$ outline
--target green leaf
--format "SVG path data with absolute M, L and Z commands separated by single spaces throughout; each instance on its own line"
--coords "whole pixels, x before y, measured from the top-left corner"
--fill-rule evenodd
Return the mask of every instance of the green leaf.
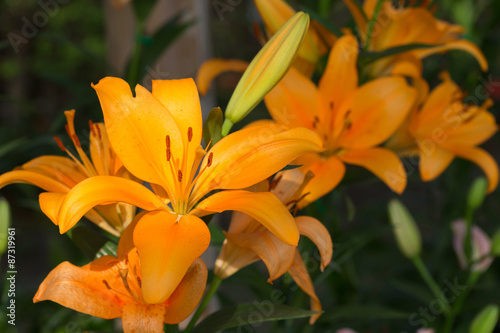
M 386 57 L 395 55 L 409 51 L 417 49 L 436 47 L 440 45 L 440 44 L 433 45 L 429 44 L 420 44 L 417 43 L 413 44 L 408 44 L 389 48 L 379 52 L 374 52 L 363 50 L 361 50 L 359 58 L 359 62 L 364 66 L 370 63 L 383 58 Z
M 210 110 L 208 115 L 203 127 L 203 137 L 208 149 L 214 145 L 222 138 L 222 133 L 221 135 L 223 120 L 223 115 L 222 111 L 219 106 Z
M 6 199 L 0 197 L 0 256 L 5 252 L 7 248 L 8 238 L 8 229 L 11 224 L 11 217 L 10 208 L 9 204 Z
M 85 254 L 90 258 L 95 258 L 97 253 L 103 248 L 106 243 L 107 243 L 108 239 L 99 233 L 88 227 L 84 226 L 76 226 L 67 233 L 68 235 L 81 251 Z
M 97 259 L 103 256 L 110 255 L 117 257 L 117 245 L 116 243 L 111 241 L 107 241 L 97 252 L 95 256 L 95 259 Z
M 225 239 L 225 236 L 221 228 L 218 226 L 212 223 L 208 225 L 209 230 L 211 235 L 211 242 L 220 247 Z
M 343 35 L 342 31 L 331 23 L 331 22 L 323 17 L 312 9 L 305 6 L 300 6 L 301 10 L 306 13 L 310 15 L 311 19 L 315 20 L 332 33 L 339 37 Z
M 195 327 L 192 333 L 212 333 L 221 330 L 248 324 L 287 319 L 301 318 L 310 316 L 319 313 L 314 311 L 306 310 L 292 307 L 287 305 L 275 304 L 268 300 L 268 301 L 249 303 L 244 303 L 224 308 L 210 315 Z
M 320 321 L 329 322 L 342 319 L 371 320 L 376 319 L 407 319 L 411 313 L 404 312 L 394 309 L 377 305 L 353 305 L 351 306 L 345 306 L 336 308 L 332 310 L 326 312 L 320 317 Z

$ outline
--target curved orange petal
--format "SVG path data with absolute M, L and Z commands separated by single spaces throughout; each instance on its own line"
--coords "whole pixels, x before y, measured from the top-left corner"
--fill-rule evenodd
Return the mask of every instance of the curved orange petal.
M 294 251 L 296 247 L 287 244 L 283 242 L 267 230 L 244 234 L 234 233 L 226 233 L 226 238 L 238 246 L 244 248 L 249 249 L 256 253 L 265 264 L 269 272 L 269 277 L 268 282 L 270 282 L 287 272 L 291 265 L 294 257 Z
M 442 148 L 432 141 L 419 141 L 418 143 L 420 152 L 419 156 L 420 156 L 419 166 L 421 178 L 424 181 L 430 181 L 434 179 L 440 175 L 449 165 L 455 157 L 452 153 L 447 150 Z
M 248 66 L 248 62 L 242 60 L 234 59 L 226 59 L 214 58 L 206 61 L 202 64 L 197 73 L 196 79 L 196 83 L 198 87 L 200 94 L 205 95 L 207 92 L 213 79 L 221 74 L 225 72 L 238 72 L 243 73 Z
M 406 173 L 402 163 L 396 154 L 389 150 L 382 148 L 370 148 L 372 149 L 356 150 L 350 150 L 341 156 L 340 157 L 344 162 L 364 167 L 370 171 L 383 181 L 394 191 L 400 194 L 404 191 L 407 181 Z
M 451 50 L 461 50 L 467 52 L 473 56 L 478 62 L 480 66 L 483 71 L 488 71 L 488 63 L 486 58 L 480 49 L 473 43 L 467 40 L 461 39 L 459 40 L 451 41 L 447 42 L 443 45 L 439 45 L 435 47 L 422 49 L 418 50 L 417 54 L 422 58 L 428 56 L 432 54 L 439 53 Z
M 321 272 L 330 262 L 332 257 L 333 251 L 333 245 L 331 237 L 329 232 L 326 228 L 321 222 L 314 218 L 309 216 L 299 216 L 295 218 L 300 234 L 305 236 L 309 238 L 317 247 L 320 253 L 321 259 Z
M 489 185 L 488 188 L 488 193 L 491 193 L 497 187 L 499 179 L 499 170 L 497 162 L 495 160 L 489 153 L 482 149 L 477 147 L 461 146 L 453 146 L 445 146 L 444 147 L 457 156 L 471 161 L 480 167 L 485 174 L 488 180 Z
M 148 213 L 148 211 L 143 211 L 136 215 L 130 224 L 128 225 L 120 236 L 120 237 L 117 249 L 117 258 L 122 261 L 127 255 L 135 246 L 133 242 L 133 234 L 135 227 L 139 221 L 144 215 Z
M 280 126 L 272 125 L 268 126 L 255 126 L 242 129 L 227 136 L 221 140 L 210 149 L 201 165 L 203 172 L 200 176 L 194 189 L 197 199 L 214 189 L 232 189 L 245 188 L 265 179 L 281 169 L 298 157 L 306 153 L 323 151 L 322 143 L 319 137 L 313 132 L 304 128 L 299 128 L 283 131 Z M 211 166 L 207 167 L 208 160 L 207 156 L 212 156 Z M 267 161 L 264 163 L 255 163 L 258 161 Z
M 143 297 L 146 302 L 152 304 L 163 302 L 169 298 L 177 287 L 193 262 L 207 249 L 210 242 L 210 233 L 205 223 L 199 218 L 193 215 L 179 216 L 175 214 L 163 211 L 155 211 L 147 214 L 138 222 L 134 231 L 133 239 L 139 254 L 141 264 L 142 290 Z
M 58 216 L 61 205 L 66 197 L 66 193 L 48 192 L 39 194 L 39 201 L 40 207 L 42 211 L 55 225 L 59 225 Z
M 36 158 L 22 165 L 21 169 L 23 170 L 37 172 L 60 182 L 70 188 L 74 186 L 77 183 L 85 179 L 89 176 L 86 170 L 82 168 L 83 167 L 72 160 L 68 158 L 60 156 L 45 155 Z
M 205 264 L 202 259 L 198 258 L 193 263 L 179 285 L 172 294 L 168 300 L 167 308 L 164 319 L 164 322 L 168 324 L 175 324 L 182 321 L 194 311 L 203 295 L 206 285 L 208 272 Z
M 55 180 L 51 177 L 46 176 L 37 172 L 21 170 L 14 170 L 0 175 L 0 188 L 15 183 L 22 183 L 31 184 L 50 192 L 66 192 L 70 189 L 64 184 L 60 182 Z
M 358 54 L 358 44 L 356 38 L 352 35 L 345 35 L 337 40 L 332 49 L 329 56 L 327 66 L 323 75 L 320 80 L 318 87 L 327 108 L 326 112 L 330 114 L 336 110 L 358 87 L 358 72 L 356 67 Z M 322 121 L 328 121 L 325 119 L 331 119 L 336 115 L 330 115 L 329 118 L 323 117 Z
M 371 81 L 360 88 L 355 92 L 342 108 L 346 112 L 340 112 L 336 120 L 340 122 L 345 121 L 347 126 L 339 138 L 338 145 L 342 147 L 346 147 L 358 149 L 371 147 L 379 144 L 388 139 L 396 130 L 401 124 L 411 109 L 416 97 L 416 90 L 408 85 L 405 79 L 400 77 L 385 77 Z
M 335 156 L 324 158 L 317 155 L 310 155 L 315 156 L 310 159 L 309 163 L 300 168 L 304 172 L 311 171 L 315 176 L 307 183 L 302 192 L 305 195 L 303 199 L 298 202 L 297 206 L 301 208 L 305 207 L 333 190 L 341 181 L 345 173 L 345 164 Z
M 495 118 L 491 113 L 485 110 L 479 110 L 473 117 L 472 119 L 467 120 L 459 126 L 451 129 L 447 131 L 445 142 L 450 145 L 454 145 L 458 146 L 461 145 L 474 146 L 479 145 L 486 141 L 498 131 Z M 478 108 L 480 107 L 475 106 L 474 106 L 468 108 Z M 471 113 L 475 113 L 477 111 L 468 111 Z
M 291 214 L 287 209 L 275 195 L 269 192 L 260 192 L 256 193 L 240 190 L 233 190 L 231 191 L 221 191 L 210 196 L 199 203 L 192 213 L 201 216 L 216 212 L 220 212 L 228 210 L 233 210 L 245 213 L 256 220 L 260 223 L 285 243 L 295 246 L 298 244 L 299 236 L 298 230 Z
M 104 256 L 93 262 L 92 266 L 77 267 L 67 262 L 62 263 L 52 270 L 42 283 L 33 299 L 34 303 L 46 300 L 51 300 L 64 306 L 71 309 L 94 316 L 106 319 L 121 317 L 122 313 L 122 308 L 126 299 L 114 290 L 109 290 L 102 280 L 107 281 L 112 288 L 117 287 L 111 283 L 116 280 L 117 270 L 113 267 L 113 262 L 117 262 L 115 257 L 108 256 Z
M 163 304 L 146 305 L 138 303 L 134 303 L 130 302 L 125 304 L 123 308 L 122 324 L 124 333 L 160 333 L 164 332 L 163 327 L 163 321 L 166 309 Z
M 290 68 L 286 75 L 282 79 L 264 98 L 266 106 L 274 120 L 278 123 L 284 125 L 289 128 L 300 127 L 300 126 L 315 130 L 323 124 L 320 120 L 324 113 L 322 109 L 324 105 L 316 85 L 309 79 L 293 68 Z
M 189 79 L 173 80 L 153 80 L 152 85 L 152 95 L 160 101 L 174 119 L 181 134 L 186 153 L 183 157 L 184 170 L 190 172 L 193 166 L 193 163 L 196 157 L 196 153 L 202 138 L 202 114 L 198 91 L 193 79 Z M 174 158 L 181 158 L 182 156 L 174 156 Z
M 63 233 L 73 227 L 84 214 L 97 205 L 107 204 L 117 202 L 125 202 L 137 206 L 146 210 L 167 209 L 161 200 L 148 189 L 140 184 L 134 181 L 118 177 L 106 176 L 96 176 L 87 179 L 77 185 L 69 192 L 59 208 L 59 213 L 57 219 L 59 223 L 60 232 Z M 46 208 L 47 211 L 53 211 L 54 208 Z M 44 200 L 44 203 L 52 205 L 55 203 L 50 203 Z
M 223 279 L 224 279 L 232 275 L 238 271 L 242 268 L 247 266 L 258 260 L 259 258 L 256 253 L 248 249 L 240 247 L 226 239 L 216 260 L 214 270 L 214 274 Z
M 321 304 L 318 297 L 315 292 L 314 287 L 306 266 L 305 265 L 298 249 L 296 249 L 292 266 L 290 268 L 289 273 L 293 279 L 297 284 L 306 294 L 310 296 L 311 300 L 311 310 L 316 311 L 322 311 Z M 311 316 L 309 322 L 312 326 L 321 314 L 316 314 Z
M 164 186 L 173 188 L 177 179 L 177 174 L 172 174 L 166 158 L 166 135 L 170 136 L 172 158 L 181 160 L 184 153 L 183 138 L 186 134 L 180 132 L 176 121 L 160 101 L 142 86 L 137 85 L 135 91 L 137 97 L 133 97 L 130 88 L 126 82 L 118 78 L 106 77 L 97 84 L 93 86 L 97 93 L 102 107 L 107 133 L 115 152 L 128 170 L 138 178 Z

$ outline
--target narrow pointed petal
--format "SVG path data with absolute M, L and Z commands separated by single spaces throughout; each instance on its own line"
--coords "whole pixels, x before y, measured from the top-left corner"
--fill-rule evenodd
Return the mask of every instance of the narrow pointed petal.
M 459 40 L 451 41 L 445 43 L 445 44 L 430 48 L 418 50 L 418 55 L 423 58 L 436 53 L 440 53 L 451 50 L 461 50 L 467 52 L 473 56 L 478 62 L 480 66 L 483 71 L 488 71 L 488 64 L 487 60 L 482 52 L 476 45 L 469 41 L 462 39 Z
M 233 210 L 245 213 L 259 222 L 281 240 L 287 244 L 295 246 L 298 244 L 299 236 L 298 230 L 294 220 L 291 214 L 275 195 L 269 192 L 262 192 L 256 193 L 238 190 L 232 191 L 222 191 L 210 196 L 198 204 L 196 208 L 192 213 L 200 216 L 207 215 L 211 213 Z
M 321 260 L 321 272 L 331 261 L 333 250 L 333 245 L 331 237 L 329 232 L 323 224 L 315 218 L 307 216 L 300 216 L 295 218 L 297 225 L 300 234 L 305 236 L 309 238 L 316 246 L 320 252 Z
M 89 176 L 86 170 L 82 168 L 83 167 L 72 160 L 68 158 L 60 156 L 45 155 L 36 158 L 24 164 L 21 168 L 23 170 L 36 172 L 52 178 L 56 180 L 70 188 L 74 186 L 77 183 L 85 179 Z
M 166 309 L 163 304 L 145 305 L 131 302 L 125 304 L 123 308 L 122 324 L 124 333 L 160 333 L 164 332 L 163 327 L 163 321 Z
M 293 279 L 297 284 L 306 294 L 310 296 L 311 300 L 311 310 L 316 311 L 322 311 L 322 307 L 318 297 L 315 292 L 313 284 L 310 276 L 301 256 L 299 251 L 296 248 L 293 263 L 289 271 L 289 273 Z M 311 316 L 309 322 L 312 326 L 321 314 L 316 314 Z
M 208 272 L 205 264 L 202 259 L 198 258 L 194 262 L 179 285 L 168 300 L 167 309 L 165 315 L 164 322 L 168 324 L 176 324 L 187 318 L 196 308 L 204 292 L 206 285 Z
M 204 62 L 199 69 L 197 73 L 196 81 L 200 94 L 205 95 L 209 88 L 211 83 L 215 78 L 223 73 L 228 72 L 236 72 L 243 73 L 248 66 L 248 62 L 242 60 L 234 59 L 226 59 L 214 58 Z
M 202 136 L 202 115 L 198 91 L 193 79 L 189 79 L 173 80 L 153 80 L 152 85 L 152 95 L 160 101 L 174 119 L 180 132 L 187 155 L 185 155 L 183 163 L 185 166 L 184 170 L 190 171 L 192 169 L 197 149 L 200 144 Z M 174 158 L 181 158 L 182 156 L 174 156 Z M 188 137 L 189 130 L 191 137 Z
M 325 71 L 319 83 L 319 89 L 324 101 L 329 109 L 330 114 L 334 109 L 338 107 L 357 89 L 358 85 L 357 59 L 358 55 L 358 44 L 356 38 L 352 35 L 346 35 L 338 39 L 330 53 Z
M 336 120 L 340 122 L 344 121 L 350 123 L 339 139 L 339 146 L 358 149 L 372 147 L 381 143 L 388 139 L 396 130 L 404 120 L 413 106 L 416 96 L 416 90 L 408 85 L 403 77 L 385 77 L 371 81 L 360 88 L 352 95 L 350 101 L 346 103 L 343 107 L 344 112 L 340 112 Z M 339 117 L 344 117 L 344 119 L 339 119 Z
M 264 230 L 246 234 L 238 234 L 226 233 L 226 238 L 238 246 L 244 248 L 249 249 L 256 253 L 264 263 L 266 266 L 270 275 L 268 281 L 271 282 L 287 272 L 292 264 L 296 247 L 284 243 L 267 230 Z
M 444 147 L 457 156 L 471 161 L 480 167 L 487 177 L 489 185 L 488 188 L 488 193 L 491 193 L 497 187 L 499 178 L 499 172 L 498 165 L 494 158 L 487 152 L 481 148 L 464 146 L 454 147 L 456 146 L 446 146 Z
M 86 212 L 98 205 L 116 202 L 125 202 L 147 210 L 166 209 L 162 201 L 148 189 L 140 184 L 134 181 L 122 178 L 109 176 L 94 176 L 76 185 L 67 195 L 60 208 L 58 216 L 59 227 L 62 234 L 74 226 Z
M 324 105 L 318 90 L 314 83 L 309 79 L 293 68 L 290 68 L 288 72 L 278 84 L 266 95 L 264 99 L 266 106 L 274 120 L 278 123 L 286 126 L 289 128 L 300 127 L 300 126 L 315 130 L 317 126 L 324 124 L 320 121 L 326 112 L 322 109 Z
M 447 150 L 442 148 L 430 140 L 425 143 L 419 143 L 420 153 L 420 159 L 419 164 L 420 174 L 423 181 L 429 181 L 433 180 L 441 174 L 450 164 L 455 157 L 452 153 Z
M 107 132 L 112 145 L 116 153 L 127 169 L 138 178 L 164 186 L 169 185 L 173 189 L 177 177 L 171 173 L 166 158 L 166 147 L 165 138 L 169 134 L 171 145 L 171 150 L 174 158 L 181 158 L 184 152 L 182 135 L 178 129 L 176 121 L 160 101 L 142 86 L 136 85 L 136 97 L 133 97 L 130 88 L 126 82 L 117 78 L 108 77 L 101 80 L 97 85 L 93 86 L 98 95 L 103 112 Z
M 396 154 L 389 150 L 382 148 L 370 148 L 372 149 L 356 150 L 350 150 L 340 157 L 344 162 L 360 166 L 365 168 L 370 171 L 383 181 L 394 191 L 399 194 L 403 192 L 406 186 L 407 178 L 405 170 L 402 163 Z
M 142 292 L 144 300 L 150 304 L 161 303 L 168 299 L 179 285 L 192 263 L 206 250 L 210 242 L 210 233 L 205 223 L 197 217 L 192 215 L 179 216 L 172 213 L 161 211 L 155 211 L 147 214 L 139 221 L 135 228 L 133 238 L 140 257 L 142 282 Z
M 71 309 L 94 316 L 106 319 L 121 317 L 123 305 L 125 301 L 120 294 L 108 289 L 103 280 L 108 282 L 113 287 L 112 281 L 116 281 L 117 271 L 113 265 L 117 258 L 106 256 L 100 258 L 89 265 L 82 267 L 77 267 L 65 261 L 52 270 L 42 283 L 33 299 L 34 303 L 46 300 L 51 300 L 64 306 Z
M 323 151 L 321 139 L 313 132 L 304 128 L 299 128 L 283 131 L 281 126 L 257 126 L 243 129 L 233 133 L 222 139 L 206 155 L 213 155 L 212 165 L 203 172 L 198 180 L 194 190 L 199 197 L 214 189 L 231 189 L 246 188 L 267 178 L 281 169 L 298 157 L 307 153 Z M 207 166 L 208 158 L 205 158 L 201 165 L 202 170 Z M 262 164 L 257 164 L 256 161 L 267 161 Z
M 315 154 L 310 154 L 314 156 L 309 159 L 309 163 L 306 164 L 300 169 L 304 172 L 310 171 L 315 175 L 307 184 L 301 193 L 306 194 L 303 199 L 299 201 L 298 205 L 299 209 L 305 207 L 333 190 L 340 182 L 342 180 L 345 173 L 345 165 L 340 159 L 335 156 L 323 158 Z
M 37 172 L 21 170 L 14 170 L 0 175 L 0 188 L 15 183 L 20 183 L 31 184 L 50 192 L 65 192 L 69 191 L 69 188 L 61 182 L 57 181 L 50 177 L 44 175 Z

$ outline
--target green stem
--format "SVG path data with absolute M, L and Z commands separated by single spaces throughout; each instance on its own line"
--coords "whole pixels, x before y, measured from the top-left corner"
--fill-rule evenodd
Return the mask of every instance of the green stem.
M 370 44 L 374 26 L 379 12 L 381 8 L 383 3 L 386 0 L 378 0 L 373 15 L 371 19 L 368 23 L 368 28 L 366 40 L 365 45 L 365 49 L 369 49 L 368 48 Z
M 222 137 L 224 137 L 228 135 L 234 123 L 229 119 L 227 118 L 226 117 L 223 123 L 222 130 Z
M 436 298 L 437 299 L 443 299 L 441 289 L 432 277 L 422 260 L 420 256 L 417 255 L 412 259 L 415 266 L 426 283 Z M 450 312 L 450 307 L 448 302 L 446 300 L 444 311 L 447 316 Z
M 164 329 L 165 333 L 177 333 L 179 332 L 178 328 L 178 324 L 174 324 L 170 325 L 166 324 Z
M 189 333 L 194 327 L 196 323 L 204 311 L 208 304 L 211 299 L 216 292 L 222 280 L 219 276 L 215 275 L 214 275 L 209 289 L 205 295 L 200 305 L 197 309 L 195 313 L 184 332 L 185 333 Z

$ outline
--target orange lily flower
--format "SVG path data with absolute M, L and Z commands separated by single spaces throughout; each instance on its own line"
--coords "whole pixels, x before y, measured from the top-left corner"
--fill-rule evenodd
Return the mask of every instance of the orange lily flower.
M 206 250 L 210 241 L 210 233 L 205 223 L 198 217 L 226 210 L 241 211 L 253 217 L 287 244 L 297 245 L 299 235 L 292 216 L 276 197 L 269 193 L 253 193 L 236 189 L 248 187 L 270 176 L 304 153 L 322 151 L 321 142 L 315 133 L 302 128 L 285 131 L 268 126 L 261 126 L 236 132 L 223 138 L 206 153 L 200 147 L 202 132 L 202 119 L 198 92 L 192 79 L 153 81 L 153 93 L 137 84 L 135 98 L 127 83 L 121 79 L 109 77 L 103 79 L 94 87 L 100 100 L 104 115 L 105 125 L 111 142 L 117 154 L 130 172 L 140 179 L 150 183 L 153 191 L 142 185 L 126 179 L 108 176 L 94 177 L 81 182 L 66 195 L 41 194 L 40 201 L 42 210 L 52 219 L 59 222 L 61 232 L 65 232 L 75 224 L 85 212 L 96 205 L 106 202 L 127 202 L 149 211 L 140 220 L 134 232 L 134 243 L 138 250 L 141 262 L 142 290 L 145 301 L 152 304 L 164 302 L 171 295 L 194 260 Z M 229 189 L 209 195 L 212 190 Z
M 481 106 L 463 104 L 464 93 L 452 80 L 447 72 L 442 75 L 443 82 L 439 85 L 429 94 L 426 85 L 418 95 L 422 96 L 416 104 L 408 119 L 396 133 L 386 146 L 397 151 L 402 155 L 410 156 L 415 155 L 420 157 L 420 174 L 423 181 L 431 181 L 440 175 L 449 165 L 456 156 L 469 160 L 478 165 L 486 175 L 489 183 L 488 192 L 492 191 L 497 187 L 499 174 L 498 166 L 492 156 L 483 149 L 476 147 L 486 141 L 497 132 L 498 128 L 494 116 L 486 109 L 492 105 L 492 100 L 488 100 Z
M 410 8 L 401 7 L 397 8 L 393 6 L 392 1 L 384 1 L 379 12 L 379 18 L 375 23 L 368 50 L 378 52 L 389 48 L 411 44 L 421 44 L 434 45 L 434 47 L 414 49 L 395 56 L 386 57 L 373 63 L 370 69 L 371 74 L 375 77 L 391 73 L 397 63 L 413 64 L 414 68 L 420 68 L 420 60 L 432 54 L 444 52 L 450 50 L 463 50 L 474 56 L 484 72 L 488 67 L 487 61 L 480 49 L 471 42 L 460 38 L 460 35 L 464 33 L 464 29 L 460 26 L 436 19 L 431 11 L 424 6 L 425 2 L 421 6 Z M 362 41 L 366 43 L 369 21 L 373 18 L 377 0 L 364 0 L 363 10 L 352 0 L 344 0 L 355 20 Z
M 62 150 L 68 154 L 69 158 L 58 156 L 41 156 L 30 161 L 10 172 L 0 175 L 0 188 L 13 183 L 28 183 L 39 187 L 46 191 L 66 193 L 77 184 L 90 177 L 101 175 L 109 175 L 131 179 L 135 179 L 125 168 L 111 147 L 104 125 L 100 123 L 93 123 L 89 121 L 90 131 L 90 158 L 84 153 L 74 127 L 75 110 L 64 112 L 67 120 L 66 130 L 74 145 L 80 159 L 79 161 L 63 144 L 59 138 L 54 138 Z M 135 207 L 129 204 L 117 203 L 119 204 L 100 205 L 86 213 L 85 216 L 100 227 L 113 235 L 119 236 L 135 216 Z
M 304 173 L 311 171 L 315 176 L 306 186 L 303 193 L 309 194 L 298 203 L 299 209 L 331 191 L 341 180 L 345 172 L 345 163 L 357 165 L 366 168 L 380 178 L 394 191 L 401 193 L 406 185 L 406 175 L 402 164 L 397 155 L 388 149 L 376 147 L 390 137 L 405 118 L 414 102 L 416 92 L 405 81 L 402 77 L 386 77 L 377 79 L 358 87 L 358 75 L 356 67 L 358 48 L 356 39 L 351 35 L 346 35 L 337 41 L 329 56 L 327 67 L 317 88 L 312 81 L 292 68 L 271 92 L 267 94 L 264 100 L 269 111 L 275 122 L 288 128 L 305 127 L 314 131 L 323 138 L 324 152 L 308 154 L 300 158 L 296 162 Z
M 163 332 L 163 324 L 175 324 L 182 321 L 193 312 L 202 296 L 206 285 L 207 275 L 207 269 L 202 260 L 198 258 L 190 267 L 175 290 L 165 302 L 152 305 L 147 303 L 142 296 L 141 287 L 141 273 L 139 255 L 132 242 L 132 233 L 133 225 L 125 231 L 120 240 L 117 257 L 106 255 L 82 267 L 75 266 L 68 262 L 63 262 L 50 272 L 40 286 L 33 300 L 35 303 L 46 300 L 50 300 L 77 311 L 105 319 L 122 318 L 123 329 L 125 333 L 138 332 Z
M 314 70 L 316 63 L 325 55 L 336 40 L 336 36 L 331 33 L 325 28 L 315 22 L 311 24 L 297 53 L 297 57 L 293 66 L 305 75 L 310 76 Z M 283 0 L 253 0 L 264 23 L 268 36 L 274 35 L 285 22 L 297 12 Z
M 322 307 L 318 297 L 315 292 L 311 279 L 300 253 L 296 247 L 287 244 L 280 240 L 252 218 L 242 213 L 235 212 L 232 217 L 226 237 L 220 253 L 216 261 L 214 273 L 222 279 L 227 278 L 242 268 L 256 261 L 260 258 L 266 265 L 270 275 L 268 281 L 270 282 L 288 272 L 301 289 L 311 297 L 311 308 L 315 311 L 321 311 Z M 308 180 L 301 171 L 294 169 L 277 174 L 270 186 L 266 180 L 253 187 L 257 191 L 270 191 L 275 194 L 288 209 L 293 210 L 300 198 L 304 186 Z M 299 233 L 311 239 L 319 249 L 321 257 L 321 272 L 330 263 L 333 250 L 333 245 L 329 232 L 317 219 L 307 216 L 294 217 Z M 314 314 L 310 319 L 311 325 L 317 320 L 320 314 Z

